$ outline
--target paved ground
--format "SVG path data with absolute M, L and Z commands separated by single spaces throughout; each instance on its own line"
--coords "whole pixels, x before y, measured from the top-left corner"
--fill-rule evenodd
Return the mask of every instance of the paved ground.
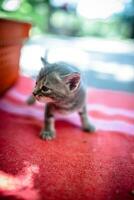
M 134 41 L 112 41 L 99 39 L 89 38 L 80 39 L 76 38 L 69 38 L 63 39 L 41 36 L 39 37 L 33 38 L 28 41 L 24 47 L 22 51 L 21 62 L 21 69 L 22 73 L 35 77 L 39 70 L 42 65 L 40 59 L 40 57 L 44 55 L 47 48 L 49 48 L 49 53 L 48 58 L 49 62 L 59 61 L 60 60 L 75 64 L 80 67 L 82 71 L 86 74 L 86 80 L 88 85 L 99 88 L 99 87 L 109 89 L 125 91 L 134 92 Z

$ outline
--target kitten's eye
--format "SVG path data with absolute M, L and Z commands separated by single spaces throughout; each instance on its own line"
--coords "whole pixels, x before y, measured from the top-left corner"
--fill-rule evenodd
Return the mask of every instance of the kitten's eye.
M 45 92 L 49 92 L 50 90 L 48 87 L 44 86 L 42 86 L 42 90 Z

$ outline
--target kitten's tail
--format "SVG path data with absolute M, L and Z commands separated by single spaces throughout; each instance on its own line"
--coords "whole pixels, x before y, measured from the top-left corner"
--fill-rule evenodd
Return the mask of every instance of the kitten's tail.
M 42 56 L 41 59 L 43 63 L 43 64 L 47 65 L 45 64 L 48 64 L 48 57 L 49 49 L 47 48 L 45 52 L 45 54 L 44 59 Z
M 44 60 L 45 59 L 48 63 L 48 57 L 49 49 L 47 48 L 45 52 Z

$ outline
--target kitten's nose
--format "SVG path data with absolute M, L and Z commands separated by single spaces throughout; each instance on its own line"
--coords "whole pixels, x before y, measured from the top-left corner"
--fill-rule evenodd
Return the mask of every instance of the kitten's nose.
M 32 94 L 35 96 L 37 95 L 37 92 L 35 91 L 34 90 Z

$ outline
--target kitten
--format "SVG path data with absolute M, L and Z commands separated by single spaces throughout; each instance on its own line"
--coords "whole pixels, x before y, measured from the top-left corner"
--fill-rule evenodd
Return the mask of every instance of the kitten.
M 91 132 L 94 131 L 94 127 L 89 123 L 88 116 L 86 108 L 86 92 L 84 87 L 81 73 L 76 67 L 66 63 L 62 62 L 57 62 L 52 64 L 48 63 L 46 58 L 41 58 L 42 62 L 43 62 L 44 66 L 40 71 L 36 81 L 36 84 L 34 89 L 33 94 L 28 100 L 28 104 L 33 104 L 36 99 L 37 101 L 46 103 L 45 113 L 44 120 L 44 126 L 41 132 L 41 138 L 45 140 L 50 140 L 56 137 L 56 133 L 54 119 L 54 113 L 57 112 L 64 114 L 70 113 L 76 111 L 79 113 L 83 130 L 87 132 Z

